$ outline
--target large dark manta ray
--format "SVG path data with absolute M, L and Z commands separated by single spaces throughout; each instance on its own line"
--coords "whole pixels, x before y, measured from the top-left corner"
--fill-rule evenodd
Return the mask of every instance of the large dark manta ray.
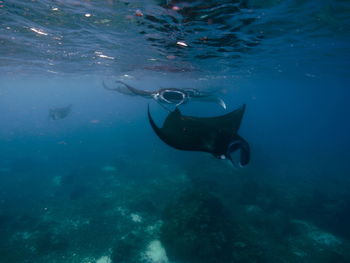
M 224 159 L 228 159 L 235 165 L 232 155 L 236 151 L 240 150 L 240 159 L 239 164 L 242 166 L 247 165 L 250 159 L 250 151 L 248 143 L 237 133 L 239 129 L 245 110 L 245 104 L 239 108 L 227 114 L 214 117 L 195 117 L 182 115 L 178 108 L 168 114 L 162 128 L 157 127 L 150 113 L 149 106 L 148 109 L 148 119 L 154 131 L 161 140 L 170 146 L 180 150 L 208 152 L 212 154 L 217 158 Z

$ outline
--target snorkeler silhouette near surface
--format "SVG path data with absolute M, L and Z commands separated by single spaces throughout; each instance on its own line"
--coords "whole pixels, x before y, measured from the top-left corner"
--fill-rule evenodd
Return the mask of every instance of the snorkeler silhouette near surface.
M 121 81 L 115 81 L 122 86 L 117 86 L 113 88 L 108 87 L 103 81 L 103 86 L 106 90 L 115 91 L 123 94 L 137 96 L 154 99 L 156 101 L 161 104 L 171 104 L 177 106 L 184 104 L 191 100 L 194 100 L 206 102 L 212 102 L 217 103 L 226 110 L 226 104 L 221 98 L 216 96 L 211 93 L 205 92 L 200 91 L 196 89 L 188 88 L 181 89 L 175 88 L 162 88 L 158 90 L 154 91 L 139 90 Z

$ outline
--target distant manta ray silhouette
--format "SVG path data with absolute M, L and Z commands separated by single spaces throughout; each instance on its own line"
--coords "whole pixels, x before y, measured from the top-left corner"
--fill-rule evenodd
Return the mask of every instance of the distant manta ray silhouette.
M 63 119 L 67 117 L 69 115 L 71 111 L 72 106 L 71 104 L 65 107 L 55 108 L 53 108 L 49 109 L 49 119 L 54 120 Z
M 226 110 L 226 105 L 224 101 L 220 98 L 210 93 L 206 92 L 202 92 L 196 89 L 188 88 L 181 89 L 175 88 L 162 88 L 158 90 L 154 91 L 139 90 L 121 81 L 115 81 L 118 83 L 123 85 L 123 87 L 119 86 L 112 88 L 108 87 L 103 81 L 103 86 L 106 90 L 115 91 L 124 94 L 129 95 L 140 96 L 145 98 L 149 98 L 153 99 L 159 103 L 168 104 L 172 104 L 176 106 L 179 106 L 186 103 L 191 99 L 206 102 L 212 102 L 217 103 Z

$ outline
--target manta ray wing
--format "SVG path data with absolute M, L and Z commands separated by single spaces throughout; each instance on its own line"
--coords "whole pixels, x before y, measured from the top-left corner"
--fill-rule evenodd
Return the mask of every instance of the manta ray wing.
M 218 129 L 224 130 L 232 134 L 237 133 L 240 127 L 245 110 L 246 106 L 242 105 L 241 107 L 235 110 L 224 115 L 212 117 L 201 117 L 183 116 L 180 112 L 181 118 L 181 120 L 188 122 L 205 124 L 205 125 L 214 127 Z M 164 124 L 165 126 L 167 121 L 167 119 Z
M 205 143 L 207 140 L 207 134 L 202 130 L 208 131 L 208 127 L 204 127 L 206 126 L 201 123 L 193 122 L 181 118 L 183 117 L 177 107 L 175 111 L 170 113 L 166 119 L 162 128 L 157 127 L 157 126 L 152 118 L 148 107 L 148 117 L 151 125 L 154 131 L 162 141 L 172 147 L 180 150 L 193 151 L 198 151 L 211 152 L 210 147 Z

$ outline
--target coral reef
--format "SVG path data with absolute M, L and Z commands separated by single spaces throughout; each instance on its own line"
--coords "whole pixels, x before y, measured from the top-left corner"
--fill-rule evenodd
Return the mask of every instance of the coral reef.
M 143 252 L 142 257 L 142 259 L 146 261 L 148 263 L 169 263 L 168 258 L 166 254 L 166 252 L 164 248 L 159 240 L 152 240 L 148 245 L 145 252 Z
M 141 236 L 134 233 L 129 233 L 127 236 L 119 240 L 113 248 L 111 257 L 112 263 L 135 263 L 139 262 L 139 261 L 141 250 L 144 246 L 144 241 Z
M 230 214 L 217 197 L 212 194 L 205 192 L 192 189 L 187 191 L 177 199 L 175 203 L 171 204 L 165 209 L 164 218 L 164 223 L 161 230 L 160 238 L 166 250 L 170 260 L 177 261 L 205 263 L 226 263 L 232 261 L 232 254 L 234 235 L 232 220 Z
M 94 263 L 99 262 L 122 263 L 165 263 L 169 262 L 190 263 L 253 263 L 287 262 L 294 263 L 310 263 L 349 262 L 350 244 L 348 239 L 349 203 L 349 195 L 345 193 L 326 193 L 319 190 L 302 191 L 298 188 L 291 189 L 289 182 L 283 186 L 262 178 L 244 177 L 225 173 L 225 170 L 216 170 L 212 163 L 203 172 L 203 167 L 176 167 L 171 165 L 146 162 L 137 169 L 131 165 L 112 173 L 101 170 L 106 161 L 79 167 L 59 174 L 56 170 L 36 178 L 34 173 L 19 173 L 11 177 L 3 177 L 5 188 L 19 194 L 15 200 L 6 197 L 10 192 L 1 193 L 3 200 L 0 207 L 0 241 L 5 245 L 0 248 L 1 260 L 8 262 Z M 22 186 L 18 192 L 18 180 L 13 180 L 15 176 L 26 180 L 21 185 L 26 185 L 27 189 Z M 138 173 L 142 170 L 148 170 L 144 179 Z M 54 183 L 54 178 L 60 178 L 58 183 Z

